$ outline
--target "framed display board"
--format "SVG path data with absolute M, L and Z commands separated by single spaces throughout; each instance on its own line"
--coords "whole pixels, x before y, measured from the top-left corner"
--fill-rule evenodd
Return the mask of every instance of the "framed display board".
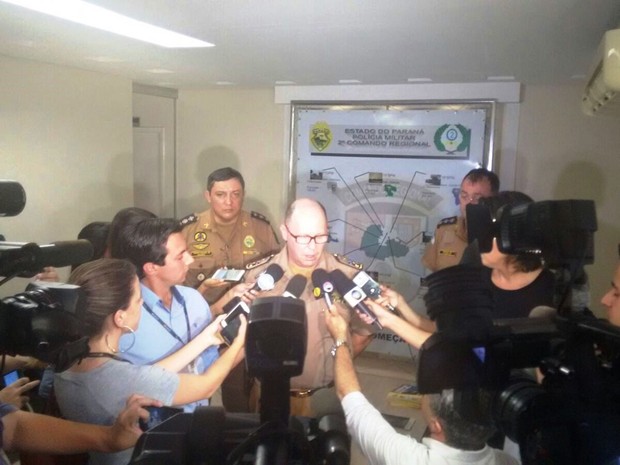
M 352 105 L 332 103 L 326 104 L 292 102 L 292 131 L 289 167 L 289 201 L 301 197 L 314 197 L 326 207 L 330 237 L 327 247 L 330 252 L 341 254 L 364 265 L 364 270 L 380 282 L 396 289 L 411 303 L 413 308 L 423 312 L 423 278 L 427 272 L 420 262 L 425 246 L 432 238 L 437 221 L 458 214 L 458 192 L 462 178 L 471 169 L 482 166 L 492 169 L 495 104 L 491 101 Z M 367 350 L 404 355 L 409 355 L 409 346 L 388 332 L 380 332 Z

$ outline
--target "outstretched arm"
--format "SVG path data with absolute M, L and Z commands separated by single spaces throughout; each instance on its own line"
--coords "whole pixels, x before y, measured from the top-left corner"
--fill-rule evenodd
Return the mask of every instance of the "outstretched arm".
M 61 454 L 72 454 L 90 451 L 112 452 L 126 449 L 133 446 L 142 432 L 138 426 L 138 418 L 148 419 L 148 411 L 142 407 L 149 405 L 162 406 L 161 402 L 141 396 L 134 395 L 129 398 L 126 408 L 120 413 L 114 425 L 107 426 L 79 423 L 45 415 L 17 410 L 4 416 L 2 420 L 4 426 L 3 437 L 3 445 L 8 450 L 28 451 L 38 453 Z

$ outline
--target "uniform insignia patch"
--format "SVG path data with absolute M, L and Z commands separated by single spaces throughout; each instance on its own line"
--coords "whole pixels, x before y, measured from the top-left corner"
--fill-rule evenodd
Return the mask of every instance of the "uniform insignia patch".
M 268 224 L 270 224 L 270 223 L 266 217 L 258 212 L 252 211 L 251 213 L 251 217 L 262 221 Z
M 183 218 L 178 222 L 184 227 L 190 224 L 197 222 L 198 218 L 199 217 L 195 214 L 191 214 Z
M 346 256 L 334 253 L 333 255 L 336 259 L 338 261 L 341 263 L 349 266 L 362 271 L 363 265 L 361 264 L 348 259 Z
M 447 249 L 440 249 L 439 251 L 439 255 L 454 256 L 456 256 L 456 251 L 451 250 Z
M 248 235 L 244 238 L 243 243 L 246 248 L 250 248 L 254 247 L 255 243 L 255 239 L 254 238 L 252 235 Z
M 448 225 L 456 224 L 458 220 L 458 218 L 457 216 L 453 216 L 453 217 L 444 218 L 438 222 L 437 227 Z
M 202 231 L 199 231 L 194 234 L 194 240 L 198 242 L 203 242 L 207 239 L 207 235 L 206 233 Z
M 275 256 L 275 254 L 271 254 L 273 255 L 270 255 L 250 263 L 249 263 L 245 266 L 246 270 L 250 270 L 268 262 Z
M 201 282 L 205 280 L 206 277 L 204 273 L 200 272 L 202 273 L 200 273 L 196 276 L 197 280 Z

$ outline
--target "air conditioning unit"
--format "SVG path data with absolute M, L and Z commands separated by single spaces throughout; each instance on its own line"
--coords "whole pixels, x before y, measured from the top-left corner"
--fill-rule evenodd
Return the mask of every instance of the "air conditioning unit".
M 585 113 L 589 115 L 607 115 L 620 116 L 620 29 L 615 29 L 606 32 L 598 48 L 596 58 L 594 62 L 585 87 L 582 99 L 582 108 Z

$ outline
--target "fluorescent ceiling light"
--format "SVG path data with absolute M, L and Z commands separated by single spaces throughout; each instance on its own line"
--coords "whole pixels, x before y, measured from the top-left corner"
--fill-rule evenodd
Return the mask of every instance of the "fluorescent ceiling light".
M 497 76 L 488 76 L 487 79 L 489 81 L 511 81 L 515 80 L 515 77 L 513 76 L 503 75 L 499 75 Z
M 142 22 L 80 0 L 0 0 L 8 3 L 20 6 L 39 12 L 81 24 L 153 44 L 168 48 L 188 48 L 211 47 L 213 44 Z
M 432 82 L 432 79 L 428 78 L 421 77 L 419 78 L 408 78 L 407 81 L 411 83 L 412 82 L 416 82 L 420 83 L 425 82 Z
M 361 84 L 361 81 L 356 79 L 342 79 L 338 81 L 341 84 Z

